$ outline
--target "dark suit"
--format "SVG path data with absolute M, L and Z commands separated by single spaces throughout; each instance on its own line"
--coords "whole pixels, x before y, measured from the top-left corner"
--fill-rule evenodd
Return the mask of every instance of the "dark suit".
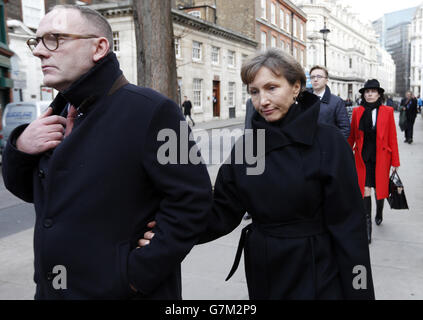
M 413 140 L 413 130 L 414 124 L 417 114 L 417 99 L 413 98 L 412 98 L 408 102 L 407 98 L 403 98 L 400 105 L 406 108 L 407 123 L 405 131 L 405 138 L 408 142 Z
M 112 52 L 65 91 L 59 94 L 53 102 L 54 114 L 66 114 L 65 105 L 69 102 L 76 106 L 85 106 L 83 114 L 76 119 L 72 133 L 64 139 L 55 150 L 38 155 L 29 155 L 16 150 L 15 141 L 25 127 L 18 127 L 12 134 L 4 153 L 3 177 L 8 190 L 25 201 L 34 203 L 36 212 L 34 243 L 36 299 L 126 299 L 130 298 L 161 299 L 181 299 L 180 263 L 198 240 L 199 234 L 205 229 L 205 222 L 211 199 L 211 186 L 206 167 L 201 164 L 160 164 L 158 157 L 161 144 L 157 136 L 162 129 L 173 130 L 177 138 L 176 144 L 188 139 L 180 135 L 180 122 L 186 123 L 177 105 L 154 90 L 127 84 L 113 92 L 112 88 L 121 75 L 116 57 Z M 55 265 L 63 265 L 67 271 L 67 290 L 54 289 L 52 271 Z M 148 246 L 136 250 L 137 242 L 146 230 L 146 224 L 153 219 L 158 222 L 154 238 Z M 137 295 L 131 290 L 130 283 L 139 291 Z M 196 144 L 186 141 L 189 149 Z

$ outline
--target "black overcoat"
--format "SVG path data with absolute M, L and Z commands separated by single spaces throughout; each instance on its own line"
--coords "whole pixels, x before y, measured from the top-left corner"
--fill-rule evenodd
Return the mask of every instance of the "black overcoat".
M 250 299 L 374 299 L 374 292 L 366 232 L 365 215 L 352 152 L 346 140 L 338 129 L 333 126 L 318 123 L 320 99 L 310 93 L 304 93 L 299 103 L 292 106 L 283 120 L 275 124 L 269 124 L 256 112 L 253 117 L 254 136 L 259 128 L 265 130 L 265 171 L 258 175 L 248 175 L 245 169 L 257 167 L 250 159 L 240 164 L 235 155 L 236 146 L 227 162 L 220 167 L 214 190 L 214 202 L 207 230 L 200 242 L 210 241 L 230 232 L 238 225 L 246 211 L 252 216 L 252 224 L 243 229 L 237 255 L 239 259 L 243 247 L 248 288 Z M 245 134 L 237 143 L 244 143 L 247 139 Z M 253 142 L 257 149 L 257 140 L 255 135 Z
M 67 90 L 59 94 L 53 103 L 54 113 L 64 115 L 67 102 L 81 108 L 72 132 L 54 151 L 35 156 L 17 151 L 15 141 L 25 127 L 19 127 L 12 134 L 4 153 L 3 176 L 7 189 L 25 201 L 34 203 L 36 212 L 34 243 L 36 299 L 125 299 L 129 298 L 164 299 L 181 299 L 180 263 L 198 240 L 200 233 L 206 228 L 206 219 L 212 199 L 210 179 L 206 167 L 202 164 L 159 164 L 158 152 L 163 143 L 157 136 L 162 129 L 171 130 L 175 133 L 177 147 L 184 145 L 188 151 L 195 147 L 194 142 L 188 140 L 188 133 L 180 130 L 180 120 L 189 129 L 177 105 L 167 98 L 152 90 L 127 84 L 118 88 L 116 84 L 122 73 L 115 55 L 111 53 Z M 137 249 L 137 241 L 146 230 L 146 224 L 153 219 L 157 220 L 156 234 L 149 246 Z M 65 266 L 67 276 L 65 289 L 55 289 L 54 280 L 59 274 L 53 273 L 55 266 Z M 130 288 L 130 283 L 138 290 L 137 296 Z

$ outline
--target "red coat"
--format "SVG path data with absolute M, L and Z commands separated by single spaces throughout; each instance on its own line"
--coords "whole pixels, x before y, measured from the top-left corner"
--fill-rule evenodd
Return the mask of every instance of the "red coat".
M 396 127 L 393 113 L 394 111 L 392 107 L 384 106 L 380 106 L 378 112 L 377 121 L 376 154 L 375 183 L 377 199 L 383 199 L 389 197 L 389 175 L 391 166 L 396 167 L 400 166 L 396 129 Z M 363 131 L 359 130 L 359 123 L 365 109 L 362 105 L 353 109 L 350 135 L 348 141 L 352 148 L 354 153 L 359 185 L 364 198 L 364 193 L 366 170 L 364 162 L 361 155 L 363 146 L 364 136 Z

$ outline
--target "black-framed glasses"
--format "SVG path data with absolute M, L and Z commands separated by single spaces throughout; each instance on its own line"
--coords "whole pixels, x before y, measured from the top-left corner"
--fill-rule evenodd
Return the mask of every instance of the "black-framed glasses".
M 49 51 L 55 51 L 59 46 L 59 39 L 85 39 L 98 38 L 98 36 L 94 35 L 82 35 L 62 33 L 47 33 L 40 37 L 29 38 L 27 41 L 27 44 L 31 51 L 33 51 L 39 43 L 41 40 L 43 44 Z
M 312 80 L 316 79 L 320 80 L 325 78 L 326 80 L 327 77 L 319 75 L 315 75 L 317 76 L 310 76 L 311 81 Z

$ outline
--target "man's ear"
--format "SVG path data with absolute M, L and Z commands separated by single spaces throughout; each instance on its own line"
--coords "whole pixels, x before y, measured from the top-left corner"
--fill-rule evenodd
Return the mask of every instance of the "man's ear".
M 101 37 L 97 39 L 96 40 L 96 46 L 95 51 L 93 57 L 93 61 L 96 62 L 97 62 L 106 56 L 109 52 L 110 45 L 108 41 L 105 37 Z

